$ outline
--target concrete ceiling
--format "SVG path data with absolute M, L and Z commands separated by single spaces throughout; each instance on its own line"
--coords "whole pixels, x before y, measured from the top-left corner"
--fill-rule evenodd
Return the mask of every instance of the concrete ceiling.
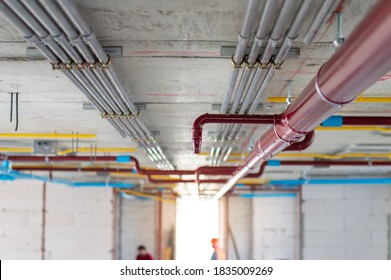
M 192 151 L 191 130 L 194 119 L 201 114 L 212 111 L 212 104 L 221 103 L 228 81 L 231 63 L 229 58 L 220 56 L 220 47 L 225 46 L 235 46 L 247 1 L 191 0 L 153 0 L 139 1 L 117 0 L 100 0 L 92 1 L 76 1 L 81 12 L 93 28 L 103 46 L 123 46 L 123 57 L 113 59 L 113 65 L 125 87 L 135 102 L 147 104 L 141 114 L 150 130 L 161 132 L 157 139 L 177 168 L 190 168 L 207 163 L 207 156 L 195 156 Z M 95 143 L 100 147 L 137 147 L 128 139 L 122 139 L 110 124 L 101 118 L 96 110 L 82 110 L 82 104 L 88 101 L 70 81 L 59 72 L 53 71 L 49 63 L 42 59 L 29 60 L 26 56 L 26 44 L 18 31 L 0 16 L 0 133 L 8 133 L 13 131 L 14 124 L 9 123 L 10 91 L 20 91 L 20 118 L 19 133 L 69 133 L 73 132 L 98 134 L 96 139 L 81 141 L 79 145 L 87 147 Z M 294 47 L 300 48 L 300 56 L 288 59 L 276 74 L 267 91 L 267 96 L 287 96 L 287 80 L 293 79 L 293 95 L 298 95 L 320 67 L 332 54 L 334 50 L 332 43 L 336 36 L 336 22 L 332 16 L 319 31 L 314 43 L 307 46 L 301 43 L 303 31 Z M 340 132 L 318 131 L 315 142 L 307 152 L 329 153 L 348 143 L 388 143 L 389 137 L 374 136 L 370 131 L 348 131 Z M 343 1 L 343 33 L 346 38 L 375 2 L 366 0 L 354 1 Z M 340 113 L 348 115 L 391 115 L 391 109 L 387 103 L 355 103 L 345 107 Z M 247 151 L 247 143 L 257 139 L 265 131 L 266 126 L 248 126 L 237 147 L 238 151 Z M 388 96 L 391 88 L 391 80 L 386 77 L 364 92 L 363 96 Z M 285 104 L 264 103 L 262 113 L 281 113 L 285 108 Z M 203 151 L 208 153 L 213 140 L 206 134 L 217 126 L 207 125 L 204 130 Z M 306 30 L 322 1 L 316 0 L 301 30 Z M 144 165 L 152 165 L 141 152 L 135 153 Z M 31 146 L 31 139 L 13 143 L 19 146 Z M 11 146 L 10 141 L 0 140 L 0 146 Z M 64 147 L 70 147 L 70 141 L 60 143 Z

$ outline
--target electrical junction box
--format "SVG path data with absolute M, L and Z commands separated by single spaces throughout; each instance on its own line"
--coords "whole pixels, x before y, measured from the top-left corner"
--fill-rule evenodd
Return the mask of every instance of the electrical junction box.
M 56 140 L 43 140 L 39 139 L 41 140 L 34 140 L 33 147 L 33 149 L 34 153 L 43 154 L 49 154 L 56 153 L 58 145 L 58 141 Z

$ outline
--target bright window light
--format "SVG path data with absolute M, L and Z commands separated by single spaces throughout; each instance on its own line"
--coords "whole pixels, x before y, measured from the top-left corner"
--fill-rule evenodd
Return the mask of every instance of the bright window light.
M 218 200 L 201 200 L 197 197 L 184 197 L 177 202 L 177 210 L 176 257 L 177 260 L 190 260 L 194 261 L 199 260 L 210 260 L 213 252 L 211 245 L 211 238 L 218 238 L 219 231 L 218 212 Z

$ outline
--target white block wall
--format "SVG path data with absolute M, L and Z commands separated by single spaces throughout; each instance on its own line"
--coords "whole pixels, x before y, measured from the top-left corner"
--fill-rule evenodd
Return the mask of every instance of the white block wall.
M 245 260 L 250 259 L 296 259 L 298 255 L 297 200 L 295 197 L 261 197 L 249 199 L 247 198 L 229 197 L 229 221 L 238 249 L 240 258 Z M 228 236 L 228 259 L 236 259 L 236 255 L 234 249 L 232 239 Z
M 112 190 L 100 188 L 72 188 L 56 184 L 47 183 L 45 239 L 42 241 L 42 232 L 43 183 L 29 180 L 20 180 L 9 182 L 0 182 L 0 259 L 41 259 L 42 253 L 42 242 L 44 242 L 45 248 L 44 254 L 46 259 L 112 259 L 113 240 Z
M 390 207 L 390 186 L 386 185 L 309 185 L 303 187 L 303 259 L 388 259 L 390 246 L 390 227 L 389 223 Z
M 34 181 L 26 181 L 0 182 L 0 259 L 41 259 L 42 213 L 42 183 Z
M 46 251 L 47 259 L 112 259 L 113 241 L 113 191 L 109 188 L 73 188 L 56 184 L 47 183 L 46 224 Z
M 298 256 L 297 247 L 298 249 L 298 229 L 297 216 L 298 212 L 297 201 L 296 197 L 260 197 L 252 199 L 253 203 L 253 213 L 254 233 L 253 241 L 254 259 L 296 259 Z
M 151 200 L 129 200 L 121 198 L 120 223 L 120 259 L 134 260 L 137 255 L 137 247 L 142 244 L 142 245 L 146 246 L 147 250 L 156 258 L 156 214 L 157 210 L 155 201 Z
M 238 197 L 229 197 L 229 224 L 230 226 L 237 245 L 240 259 L 244 260 L 251 259 L 251 237 L 252 233 L 251 200 Z M 233 260 L 237 259 L 234 248 L 232 238 L 228 235 L 228 253 L 227 258 Z

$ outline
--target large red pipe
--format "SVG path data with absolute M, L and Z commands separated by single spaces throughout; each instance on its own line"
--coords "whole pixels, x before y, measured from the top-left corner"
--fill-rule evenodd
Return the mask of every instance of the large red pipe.
M 225 186 L 223 186 L 214 198 L 220 198 L 258 163 L 272 157 L 287 148 L 290 144 L 309 132 L 337 111 L 344 105 L 353 102 L 359 94 L 374 83 L 391 69 L 391 49 L 387 46 L 391 45 L 391 0 L 380 0 L 372 10 L 352 33 L 346 41 L 336 52 L 319 70 L 317 74 L 298 97 L 281 116 L 281 120 L 263 134 L 256 144 L 254 149 L 241 166 L 237 168 L 234 175 Z

